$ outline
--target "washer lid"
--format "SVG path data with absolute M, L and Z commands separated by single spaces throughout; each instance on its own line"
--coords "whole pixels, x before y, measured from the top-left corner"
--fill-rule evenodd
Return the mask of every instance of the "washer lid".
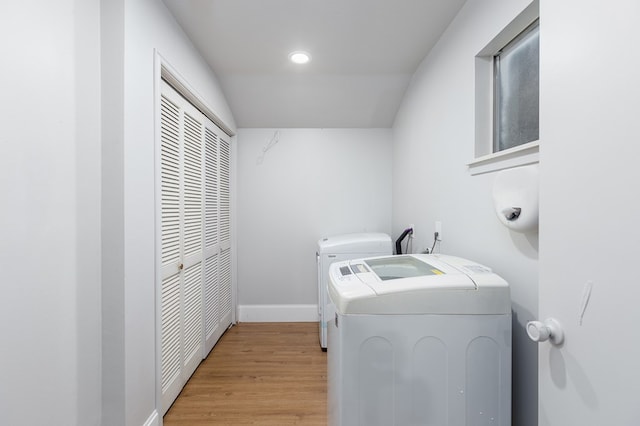
M 339 313 L 350 313 L 422 314 L 427 313 L 450 314 L 495 314 L 510 313 L 510 303 L 509 290 L 507 283 L 488 268 L 474 262 L 450 256 L 436 255 L 406 255 L 353 260 L 334 263 L 330 271 L 329 293 Z
M 434 257 L 426 258 L 418 258 L 412 255 L 383 257 L 350 262 L 350 267 L 358 278 L 378 295 L 416 290 L 430 290 L 459 289 L 474 290 L 478 287 L 470 277 L 458 269 Z
M 334 254 L 343 253 L 369 253 L 392 254 L 392 248 L 391 239 L 387 234 L 381 233 L 352 233 L 324 238 L 318 241 L 317 246 L 318 253 L 330 253 Z

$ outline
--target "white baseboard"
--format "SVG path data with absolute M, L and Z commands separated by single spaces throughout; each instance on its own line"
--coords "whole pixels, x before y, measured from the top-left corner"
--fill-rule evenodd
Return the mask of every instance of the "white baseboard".
M 143 426 L 160 426 L 160 418 L 159 414 L 155 409 L 153 412 L 145 422 Z
M 241 322 L 314 322 L 318 321 L 318 305 L 238 305 L 238 320 Z

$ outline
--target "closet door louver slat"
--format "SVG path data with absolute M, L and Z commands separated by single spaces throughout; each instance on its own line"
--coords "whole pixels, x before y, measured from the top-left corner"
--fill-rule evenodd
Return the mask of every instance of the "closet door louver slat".
M 219 322 L 220 318 L 219 301 L 218 254 L 218 252 L 205 259 L 205 301 L 206 305 L 205 320 L 205 331 L 206 335 L 205 350 L 208 353 L 222 333 Z
M 161 99 L 161 188 L 162 251 L 162 266 L 178 262 L 180 257 L 180 139 L 179 124 L 180 120 L 178 107 L 163 95 Z
M 230 242 L 230 233 L 231 229 L 230 222 L 230 146 L 228 141 L 221 139 L 220 144 L 220 207 L 220 241 L 228 245 Z
M 218 216 L 219 212 L 218 205 L 218 189 L 219 185 L 218 174 L 218 136 L 209 128 L 205 128 L 205 179 L 206 183 L 205 200 L 205 248 L 211 248 L 218 243 Z
M 183 345 L 184 357 L 184 366 L 183 377 L 186 382 L 202 359 L 202 293 L 201 289 L 202 283 L 201 279 L 202 275 L 201 261 L 185 270 L 184 277 L 184 341 Z
M 219 303 L 221 316 L 230 318 L 231 312 L 231 249 L 229 248 L 220 252 L 220 261 L 219 286 L 220 290 L 219 295 Z
M 162 392 L 165 393 L 169 388 L 172 382 L 180 377 L 181 366 L 180 345 L 180 282 L 179 275 L 177 274 L 163 281 L 162 290 L 162 345 L 163 349 L 162 354 Z
M 186 113 L 185 115 L 184 160 L 184 200 L 185 218 L 184 222 L 185 236 L 184 251 L 185 257 L 200 253 L 202 249 L 202 168 L 201 160 L 202 156 L 202 138 L 203 128 L 202 124 Z

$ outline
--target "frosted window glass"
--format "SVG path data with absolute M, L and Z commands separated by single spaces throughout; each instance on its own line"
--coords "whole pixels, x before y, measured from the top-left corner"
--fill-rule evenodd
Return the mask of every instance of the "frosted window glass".
M 502 49 L 494 58 L 495 74 L 495 110 L 494 153 L 533 141 L 539 140 L 539 27 L 537 21 Z

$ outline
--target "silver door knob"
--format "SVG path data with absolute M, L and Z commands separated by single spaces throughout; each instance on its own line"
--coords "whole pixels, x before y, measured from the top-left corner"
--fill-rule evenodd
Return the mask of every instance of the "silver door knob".
M 560 345 L 564 340 L 564 333 L 559 323 L 554 318 L 548 318 L 544 322 L 536 321 L 532 321 L 528 322 L 526 328 L 529 338 L 535 342 L 544 342 L 548 340 L 554 345 Z

